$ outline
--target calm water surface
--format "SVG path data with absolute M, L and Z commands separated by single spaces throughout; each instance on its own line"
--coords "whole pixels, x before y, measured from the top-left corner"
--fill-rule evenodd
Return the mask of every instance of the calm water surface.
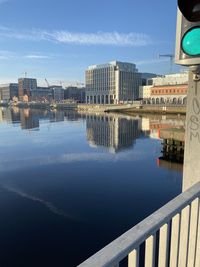
M 119 115 L 105 115 L 79 114 L 71 112 L 55 112 L 28 109 L 20 110 L 16 108 L 12 110 L 0 108 L 0 115 L 0 256 L 0 266 L 6 267 L 15 266 L 60 266 L 71 267 L 75 266 L 114 239 L 181 192 L 182 180 L 181 168 L 159 160 L 162 148 L 161 141 L 159 137 L 159 128 L 184 125 L 184 119 L 152 116 L 138 117 L 131 117 Z

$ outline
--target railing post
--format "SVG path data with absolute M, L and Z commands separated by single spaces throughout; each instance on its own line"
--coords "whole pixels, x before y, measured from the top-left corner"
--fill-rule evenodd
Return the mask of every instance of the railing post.
M 195 262 L 195 256 L 196 244 L 196 240 L 198 232 L 198 216 L 199 204 L 199 200 L 198 198 L 192 202 L 191 206 L 191 210 L 190 227 L 189 237 L 188 252 L 188 256 L 187 265 L 188 267 L 193 266 L 194 266 Z
M 177 215 L 173 217 L 172 222 L 171 240 L 170 251 L 170 267 L 177 267 L 178 265 L 179 246 L 180 234 L 181 216 L 181 215 L 182 214 L 177 214 Z
M 167 267 L 168 262 L 169 248 L 169 223 L 165 224 L 160 228 L 160 232 L 159 249 L 159 257 L 158 266 L 161 267 Z
M 145 267 L 154 267 L 155 265 L 155 259 L 156 243 L 156 234 L 152 235 L 146 240 L 145 245 Z
M 128 256 L 128 267 L 139 267 L 139 249 L 142 243 L 146 242 L 146 252 L 145 267 L 151 267 L 155 266 L 155 255 L 157 250 L 156 245 L 156 234 L 159 230 L 159 249 L 158 267 L 168 267 L 170 257 L 170 267 L 200 267 L 200 204 L 199 200 L 200 194 L 200 183 L 198 183 L 171 201 L 138 224 L 91 257 L 78 266 L 81 267 L 99 267 L 106 266 L 119 267 L 121 261 Z M 170 240 L 171 236 L 171 244 L 169 244 Z
M 181 219 L 181 228 L 180 235 L 179 252 L 178 267 L 186 267 L 187 265 L 188 246 L 189 235 L 190 219 L 190 207 L 189 205 L 182 210 Z
M 194 267 L 199 267 L 200 265 L 200 198 L 199 201 L 198 214 L 197 229 L 197 233 L 196 242 L 195 257 L 195 263 Z
M 129 252 L 128 259 L 128 267 L 139 267 L 139 248 L 138 248 L 134 250 L 130 253 Z

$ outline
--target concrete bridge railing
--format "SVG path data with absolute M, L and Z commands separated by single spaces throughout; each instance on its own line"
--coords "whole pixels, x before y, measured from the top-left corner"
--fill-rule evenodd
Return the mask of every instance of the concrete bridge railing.
M 151 267 L 155 266 L 164 267 L 182 267 L 191 266 L 195 267 L 200 266 L 200 199 L 200 183 L 198 183 L 171 201 L 148 217 L 98 252 L 77 267 L 117 267 L 121 266 L 120 262 L 124 259 L 128 258 L 126 266 L 131 267 L 139 267 L 142 260 L 145 267 Z

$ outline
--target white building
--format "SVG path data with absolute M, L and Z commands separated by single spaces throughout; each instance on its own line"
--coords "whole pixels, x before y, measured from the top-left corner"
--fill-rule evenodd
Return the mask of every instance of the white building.
M 160 77 L 158 77 L 152 78 L 148 80 L 148 85 L 157 86 L 171 85 L 175 85 L 188 84 L 188 72 L 184 72 L 184 73 L 171 74 Z
M 93 104 L 109 104 L 118 103 L 131 100 L 136 100 L 139 96 L 139 87 L 142 83 L 141 75 L 138 71 L 135 64 L 115 61 L 106 64 L 89 66 L 86 72 L 86 103 Z
M 143 99 L 143 103 L 154 104 L 183 104 L 185 105 L 187 100 L 188 78 L 188 72 L 184 72 L 186 73 L 171 74 L 160 77 L 158 77 L 152 78 L 148 80 L 148 86 L 141 86 L 140 89 L 140 98 Z
M 149 99 L 151 96 L 151 90 L 152 86 L 148 85 L 146 86 L 140 86 L 139 89 L 139 98 L 142 99 Z

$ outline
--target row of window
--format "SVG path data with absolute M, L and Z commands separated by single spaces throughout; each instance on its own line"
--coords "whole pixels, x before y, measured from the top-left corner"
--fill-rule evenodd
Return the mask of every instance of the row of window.
M 157 94 L 157 93 L 161 94 L 170 93 L 186 93 L 186 89 L 167 89 L 163 90 L 152 90 L 151 93 L 153 94 Z
M 113 104 L 114 102 L 114 100 L 116 96 L 114 95 L 104 95 L 106 96 L 102 95 L 101 96 L 99 95 L 97 96 L 87 96 L 86 101 L 87 103 L 94 104 Z

